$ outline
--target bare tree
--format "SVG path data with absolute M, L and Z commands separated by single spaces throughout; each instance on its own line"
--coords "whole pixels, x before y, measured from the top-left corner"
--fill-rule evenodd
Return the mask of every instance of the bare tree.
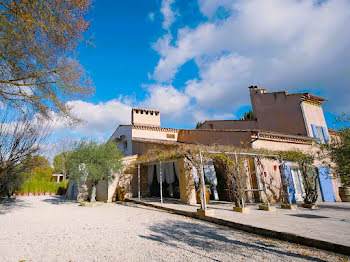
M 0 0 L 0 102 L 14 108 L 28 112 L 37 112 L 48 117 L 51 111 L 60 112 L 66 115 L 71 115 L 65 101 L 91 94 L 93 89 L 90 79 L 86 77 L 83 69 L 76 58 L 75 50 L 78 43 L 83 40 L 83 34 L 90 25 L 85 19 L 85 15 L 90 5 L 90 0 Z
M 11 195 L 15 181 L 18 180 L 18 175 L 30 168 L 32 157 L 39 154 L 44 144 L 48 142 L 50 131 L 49 125 L 39 118 L 34 119 L 30 119 L 25 116 L 19 117 L 7 112 L 2 115 L 0 122 L 0 192 L 6 192 Z

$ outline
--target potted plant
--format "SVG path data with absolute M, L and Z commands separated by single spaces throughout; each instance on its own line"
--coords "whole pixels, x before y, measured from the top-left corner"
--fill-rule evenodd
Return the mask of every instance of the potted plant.
M 307 167 L 302 167 L 302 171 L 303 182 L 305 193 L 303 196 L 304 203 L 302 205 L 303 208 L 317 209 L 316 200 L 317 202 L 318 194 L 317 187 L 318 173 L 314 167 L 310 166 L 305 166 Z
M 27 181 L 26 185 L 28 189 L 28 196 L 33 196 L 33 189 L 32 182 L 29 182 Z
M 345 202 L 350 202 L 350 175 L 348 174 L 340 175 L 341 181 L 343 185 L 342 187 L 339 187 L 339 195 L 342 201 Z
M 210 188 L 209 190 L 210 186 L 208 185 L 205 186 L 205 191 L 206 203 L 208 204 L 210 200 Z M 197 204 L 200 204 L 201 202 L 201 195 L 200 197 L 201 192 L 201 188 L 199 186 L 196 190 L 196 198 Z
M 40 196 L 44 195 L 43 194 L 44 189 L 43 191 L 43 185 L 44 181 L 40 180 L 42 181 L 39 181 L 38 186 L 38 192 L 39 190 L 38 195 Z
M 125 201 L 126 191 L 124 187 L 118 187 L 117 191 L 118 193 L 118 200 L 121 201 Z
M 50 184 L 50 195 L 53 196 L 55 195 L 55 185 L 52 181 Z
M 333 169 L 342 182 L 342 186 L 339 189 L 339 196 L 343 202 L 350 202 L 350 158 L 348 157 L 350 153 L 350 127 L 342 128 L 342 129 L 334 135 L 330 137 L 330 142 L 322 145 L 321 149 L 326 152 L 335 165 L 332 169 Z M 336 120 L 340 122 L 344 122 L 348 125 L 350 118 L 344 114 Z
M 23 187 L 23 195 L 26 196 L 28 195 L 28 190 L 29 192 L 28 187 L 28 183 L 26 182 Z

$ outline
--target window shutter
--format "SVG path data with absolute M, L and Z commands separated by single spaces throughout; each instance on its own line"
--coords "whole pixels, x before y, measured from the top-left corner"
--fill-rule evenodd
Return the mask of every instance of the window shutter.
M 313 135 L 315 138 L 319 138 L 319 136 L 317 130 L 317 126 L 313 124 L 311 124 L 312 129 L 313 133 Z
M 291 167 L 288 165 L 283 164 L 281 165 L 280 166 L 280 174 L 281 172 L 282 183 L 283 187 L 287 187 L 286 197 L 289 200 L 293 203 L 296 203 L 295 195 L 295 191 L 294 187 L 293 180 L 291 172 Z
M 326 142 L 328 143 L 329 141 L 329 139 L 327 131 L 325 127 L 322 127 L 323 136 Z

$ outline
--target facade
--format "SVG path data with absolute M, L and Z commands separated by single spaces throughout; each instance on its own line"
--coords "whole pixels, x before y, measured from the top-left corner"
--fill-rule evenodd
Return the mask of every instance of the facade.
M 258 149 L 279 150 L 299 150 L 310 153 L 313 149 L 312 144 L 314 140 L 324 144 L 334 132 L 328 130 L 321 105 L 326 99 L 307 93 L 288 94 L 286 91 L 269 93 L 264 89 L 252 85 L 249 89 L 255 120 L 207 120 L 197 129 L 192 130 L 165 128 L 160 126 L 160 111 L 136 108 L 132 109 L 131 125 L 120 125 L 110 138 L 118 143 L 119 148 L 126 157 L 141 155 L 155 149 L 166 149 L 183 144 L 210 145 L 227 145 Z M 249 177 L 247 187 L 247 201 L 258 202 L 266 201 L 267 197 L 273 202 L 281 201 L 282 197 L 281 192 L 282 182 L 279 161 L 263 159 L 264 170 L 256 166 L 256 159 L 253 157 L 246 163 Z M 196 204 L 196 173 L 183 158 L 163 165 L 163 180 L 166 196 L 179 198 L 183 203 Z M 157 163 L 148 163 L 141 166 L 141 197 L 159 195 L 159 168 Z M 339 181 L 333 178 L 328 169 L 319 163 L 318 169 L 320 175 L 319 184 L 320 201 L 334 201 L 339 200 L 338 191 Z M 301 201 L 303 192 L 301 173 L 293 163 L 287 163 L 286 171 L 292 179 L 289 186 L 290 196 L 293 202 Z M 212 197 L 216 199 L 225 198 L 224 189 L 220 188 L 220 175 L 215 173 L 215 166 L 208 166 L 206 170 L 214 170 L 205 172 L 207 182 L 214 188 Z M 136 173 L 130 176 L 130 188 L 129 197 L 136 197 L 138 193 L 135 184 L 137 177 Z M 268 196 L 263 195 L 261 190 L 266 181 Z M 263 173 L 265 178 L 261 179 Z
M 160 112 L 155 110 L 137 109 L 133 108 L 131 116 L 131 125 L 120 125 L 113 134 L 110 139 L 115 140 L 118 144 L 119 150 L 121 150 L 125 156 L 133 155 L 137 154 L 141 154 L 145 152 L 145 141 L 155 141 L 168 143 L 177 142 L 179 130 L 171 128 L 164 128 L 160 126 Z
M 228 120 L 206 121 L 198 129 L 218 129 L 235 130 L 239 129 L 244 130 L 261 130 L 291 135 L 304 136 L 319 138 L 323 141 L 328 140 L 328 130 L 323 111 L 322 104 L 326 99 L 307 93 L 288 94 L 288 91 L 267 93 L 265 88 L 259 88 L 255 86 L 249 87 L 252 107 L 255 120 Z

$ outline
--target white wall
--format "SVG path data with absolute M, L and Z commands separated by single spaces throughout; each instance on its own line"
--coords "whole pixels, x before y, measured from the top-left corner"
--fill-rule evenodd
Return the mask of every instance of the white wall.
M 313 124 L 317 126 L 321 126 L 326 128 L 328 133 L 328 130 L 323 110 L 321 106 L 315 105 L 305 102 L 304 101 L 301 105 L 303 111 L 308 134 L 311 137 L 313 137 L 313 133 L 312 129 L 311 124 Z
M 149 130 L 145 130 L 135 129 L 135 127 L 132 131 L 132 137 L 135 138 L 136 138 L 155 139 L 173 141 L 177 141 L 178 133 L 178 131 L 169 130 L 165 131 Z M 168 139 L 167 134 L 171 134 L 174 135 L 174 138 L 169 138 Z
M 121 126 L 123 125 L 119 126 L 112 136 L 111 139 L 115 140 L 122 136 L 125 136 L 125 140 L 127 141 L 127 148 L 125 151 L 122 143 L 119 143 L 118 147 L 122 152 L 125 156 L 131 155 L 132 153 L 132 127 L 131 125 Z

